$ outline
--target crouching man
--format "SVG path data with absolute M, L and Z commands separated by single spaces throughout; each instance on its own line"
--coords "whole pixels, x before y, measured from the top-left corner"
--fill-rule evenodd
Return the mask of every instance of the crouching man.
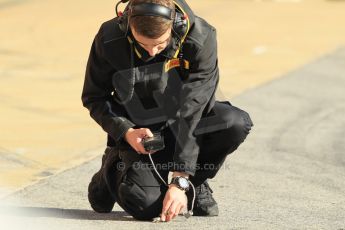
M 219 79 L 216 34 L 216 30 L 203 19 L 195 15 L 184 0 L 130 0 L 123 13 L 119 12 L 114 19 L 103 23 L 93 42 L 87 66 L 82 98 L 83 105 L 90 111 L 90 116 L 108 133 L 108 141 L 100 170 L 93 176 L 89 186 L 88 199 L 95 212 L 110 213 L 116 201 L 127 212 L 138 220 L 150 220 L 158 216 L 164 221 L 169 221 L 187 209 L 192 209 L 194 216 L 218 216 L 218 207 L 207 180 L 215 176 L 228 155 L 236 150 L 245 139 L 253 125 L 248 113 L 226 102 L 215 101 L 215 93 Z M 144 148 L 143 142 L 155 134 L 160 137 L 159 149 Z M 171 181 L 165 185 L 169 172 L 173 173 Z

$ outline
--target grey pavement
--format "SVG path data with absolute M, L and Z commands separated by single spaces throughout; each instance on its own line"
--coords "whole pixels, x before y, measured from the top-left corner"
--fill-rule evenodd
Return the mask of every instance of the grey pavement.
M 0 217 L 1 229 L 151 229 L 208 229 L 345 229 L 345 115 L 345 48 L 340 48 L 334 52 L 324 56 L 263 86 L 246 92 L 230 101 L 235 105 L 249 112 L 255 124 L 251 133 L 245 142 L 234 154 L 229 156 L 224 166 L 216 178 L 210 182 L 221 211 L 218 218 L 193 217 L 187 220 L 181 217 L 170 223 L 153 223 L 135 221 L 116 205 L 113 212 L 109 214 L 98 214 L 91 211 L 87 199 L 87 186 L 90 179 L 100 166 L 100 157 L 77 167 L 50 177 L 13 194 L 1 201 Z

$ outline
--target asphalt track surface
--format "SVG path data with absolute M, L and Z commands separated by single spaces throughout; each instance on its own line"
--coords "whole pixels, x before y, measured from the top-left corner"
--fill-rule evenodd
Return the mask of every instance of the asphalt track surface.
M 210 182 L 220 208 L 220 216 L 211 218 L 193 217 L 187 220 L 180 216 L 174 222 L 154 224 L 149 222 L 135 221 L 117 206 L 111 214 L 98 214 L 91 211 L 87 199 L 87 186 L 90 178 L 100 165 L 100 157 L 77 167 L 51 177 L 15 193 L 1 201 L 0 217 L 1 229 L 149 229 L 208 229 L 345 229 L 345 128 L 345 92 L 345 48 L 341 48 L 263 86 L 246 92 L 230 101 L 235 105 L 248 111 L 255 125 L 250 135 L 237 152 L 229 157 L 217 177 Z

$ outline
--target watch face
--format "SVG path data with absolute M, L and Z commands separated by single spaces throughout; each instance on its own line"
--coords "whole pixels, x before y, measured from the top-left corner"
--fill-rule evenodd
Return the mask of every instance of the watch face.
M 181 177 L 180 179 L 179 177 L 178 183 L 179 181 L 179 185 L 183 188 L 188 188 L 189 187 L 189 183 L 188 183 L 187 179 Z

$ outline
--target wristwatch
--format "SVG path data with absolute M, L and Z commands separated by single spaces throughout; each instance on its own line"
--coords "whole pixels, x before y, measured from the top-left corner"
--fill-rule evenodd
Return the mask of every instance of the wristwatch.
M 187 191 L 189 190 L 189 180 L 187 178 L 179 176 L 175 177 L 173 177 L 170 184 L 174 184 L 175 185 L 180 189 L 186 192 Z

